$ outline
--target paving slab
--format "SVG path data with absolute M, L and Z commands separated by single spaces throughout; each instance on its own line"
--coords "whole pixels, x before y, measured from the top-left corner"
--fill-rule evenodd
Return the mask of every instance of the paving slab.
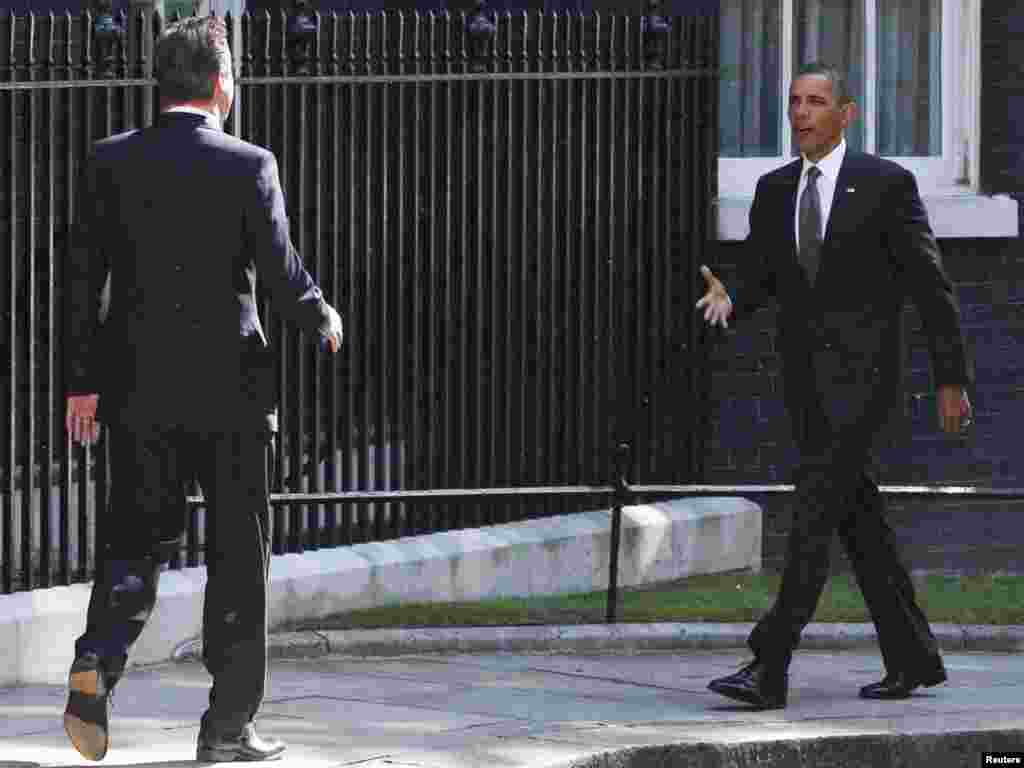
M 1024 654 L 963 651 L 944 655 L 951 680 L 899 702 L 865 701 L 857 697 L 859 687 L 882 676 L 878 653 L 854 650 L 798 651 L 791 667 L 790 704 L 784 710 L 758 711 L 708 692 L 707 681 L 738 668 L 748 657 L 742 649 L 602 653 L 442 653 L 381 657 L 327 655 L 315 658 L 279 658 L 272 661 L 267 699 L 258 720 L 259 731 L 285 739 L 290 745 L 280 768 L 340 768 L 344 766 L 448 768 L 632 768 L 841 766 L 981 766 L 981 753 L 986 748 L 1024 749 Z M 103 766 L 192 767 L 199 717 L 204 708 L 210 680 L 199 662 L 188 661 L 129 671 L 115 693 L 111 749 Z M 61 720 L 66 695 L 62 685 L 0 689 L 0 768 L 60 768 L 87 765 L 67 743 Z

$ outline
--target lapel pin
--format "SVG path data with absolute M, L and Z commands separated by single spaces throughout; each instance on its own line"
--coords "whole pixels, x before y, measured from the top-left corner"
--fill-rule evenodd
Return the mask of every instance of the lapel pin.
M 845 191 L 848 193 L 853 193 L 857 190 L 853 187 L 847 187 Z

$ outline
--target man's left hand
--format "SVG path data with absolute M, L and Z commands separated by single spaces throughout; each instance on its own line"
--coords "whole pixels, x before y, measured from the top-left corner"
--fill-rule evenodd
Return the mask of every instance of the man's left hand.
M 80 394 L 66 396 L 66 420 L 65 424 L 67 433 L 74 442 L 85 445 L 90 445 L 96 442 L 99 432 L 99 424 L 96 420 L 98 404 L 98 394 Z
M 938 388 L 937 395 L 938 416 L 941 429 L 947 433 L 963 433 L 973 422 L 971 405 L 968 397 L 962 386 L 957 385 L 943 385 Z

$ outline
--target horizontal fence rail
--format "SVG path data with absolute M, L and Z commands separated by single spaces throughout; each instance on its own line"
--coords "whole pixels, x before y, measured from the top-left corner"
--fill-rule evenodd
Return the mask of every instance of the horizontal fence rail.
M 395 500 L 394 501 L 428 501 L 475 497 L 479 498 L 547 496 L 552 495 L 588 495 L 606 499 L 623 491 L 613 485 L 586 485 L 582 486 L 543 486 L 496 488 L 460 488 L 393 491 L 362 491 L 295 493 L 274 493 L 270 495 L 270 504 L 283 505 L 301 501 L 310 502 Z M 685 497 L 790 494 L 796 490 L 793 484 L 687 485 L 659 484 L 626 484 L 624 491 L 632 498 L 667 495 Z M 924 498 L 950 496 L 963 498 L 1024 500 L 1024 488 L 1005 488 L 941 485 L 879 485 L 879 491 L 886 496 Z M 204 502 L 202 495 L 186 497 L 189 505 L 202 506 Z
M 895 497 L 915 497 L 920 498 L 943 497 L 954 497 L 968 499 L 1004 499 L 1017 501 L 1024 500 L 1024 488 L 1007 488 L 960 485 L 911 485 L 885 484 L 879 486 L 879 491 L 884 495 Z M 795 492 L 795 486 L 791 484 L 778 484 L 760 485 L 754 484 L 732 485 L 654 485 L 637 484 L 630 486 L 630 492 L 637 494 L 678 494 L 688 496 L 751 495 L 770 494 L 788 494 Z

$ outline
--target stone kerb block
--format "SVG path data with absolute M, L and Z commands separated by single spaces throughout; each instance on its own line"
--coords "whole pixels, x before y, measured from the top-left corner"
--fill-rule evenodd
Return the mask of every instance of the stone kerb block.
M 369 607 L 407 602 L 443 602 L 546 595 L 600 590 L 607 588 L 611 511 L 603 510 L 473 529 L 466 529 L 275 558 L 272 567 L 272 621 L 277 623 Z M 744 569 L 760 570 L 762 536 L 761 507 L 741 498 L 703 498 L 626 507 L 623 512 L 619 567 L 619 585 L 630 586 L 676 579 L 695 574 Z

